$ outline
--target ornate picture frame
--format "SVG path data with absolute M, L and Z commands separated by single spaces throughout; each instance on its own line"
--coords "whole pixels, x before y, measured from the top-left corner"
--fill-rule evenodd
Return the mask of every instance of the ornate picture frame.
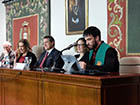
M 66 35 L 82 34 L 84 30 L 88 27 L 88 0 L 66 0 L 65 3 L 65 14 L 66 30 Z

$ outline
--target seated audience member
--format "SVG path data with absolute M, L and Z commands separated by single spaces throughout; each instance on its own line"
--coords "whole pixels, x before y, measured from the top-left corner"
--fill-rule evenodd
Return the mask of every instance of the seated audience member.
M 7 63 L 11 64 L 10 65 L 10 69 L 11 68 L 12 68 L 14 64 L 15 54 L 13 50 L 12 51 L 12 46 L 10 42 L 6 41 L 3 43 L 3 48 L 4 50 L 1 55 L 0 58 L 1 65 L 2 67 L 6 67 L 9 66 Z M 9 68 L 9 67 L 8 67 L 8 68 Z
M 20 63 L 24 63 L 25 62 L 25 58 L 27 57 L 29 57 L 27 58 L 31 60 L 30 67 L 33 67 L 34 65 L 37 61 L 37 59 L 34 53 L 31 52 L 30 44 L 29 44 L 28 40 L 24 39 L 22 39 L 18 41 L 18 46 L 17 44 L 18 48 L 16 51 L 17 59 L 16 57 L 16 62 Z
M 75 49 L 78 54 L 75 55 L 75 57 L 76 57 L 78 61 L 86 60 L 88 56 L 88 52 L 89 50 L 86 44 L 86 40 L 83 38 L 79 38 L 76 42 L 76 44 Z
M 58 68 L 62 68 L 64 64 L 64 62 L 61 57 L 61 52 L 56 49 L 55 46 L 55 41 L 53 37 L 51 36 L 45 36 L 43 40 L 44 46 L 45 51 L 43 52 L 39 58 L 39 59 L 36 64 L 36 66 L 42 68 L 46 67 L 49 68 L 53 66 L 53 67 Z
M 86 68 L 87 69 L 91 69 L 98 70 L 106 72 L 118 72 L 119 70 L 119 64 L 117 52 L 116 50 L 107 44 L 103 41 L 101 41 L 101 33 L 99 29 L 96 27 L 93 26 L 89 27 L 84 31 L 83 36 L 85 38 L 86 42 L 87 45 L 90 50 L 89 55 L 89 62 L 84 61 L 80 62 L 81 67 L 84 69 Z

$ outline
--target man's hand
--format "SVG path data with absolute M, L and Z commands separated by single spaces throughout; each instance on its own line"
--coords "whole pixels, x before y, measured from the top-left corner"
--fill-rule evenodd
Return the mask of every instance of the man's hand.
M 4 56 L 8 56 L 8 54 L 7 50 L 5 50 L 3 51 L 4 55 Z

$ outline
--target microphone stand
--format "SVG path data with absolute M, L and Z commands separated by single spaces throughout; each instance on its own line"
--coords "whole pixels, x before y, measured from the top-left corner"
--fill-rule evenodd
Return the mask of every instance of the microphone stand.
M 69 50 L 73 47 L 71 46 L 67 48 L 64 48 L 62 51 L 61 49 L 61 53 L 66 50 Z
M 70 50 L 72 47 L 76 46 L 76 43 L 72 44 L 71 44 L 67 47 L 62 50 L 61 49 L 61 53 L 66 50 Z

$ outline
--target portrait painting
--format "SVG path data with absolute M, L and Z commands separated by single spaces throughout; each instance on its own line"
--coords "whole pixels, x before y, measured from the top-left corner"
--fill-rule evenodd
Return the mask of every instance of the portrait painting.
M 88 24 L 88 0 L 66 0 L 66 11 L 65 9 L 66 13 L 65 11 L 66 15 L 66 35 L 80 34 L 87 28 Z

